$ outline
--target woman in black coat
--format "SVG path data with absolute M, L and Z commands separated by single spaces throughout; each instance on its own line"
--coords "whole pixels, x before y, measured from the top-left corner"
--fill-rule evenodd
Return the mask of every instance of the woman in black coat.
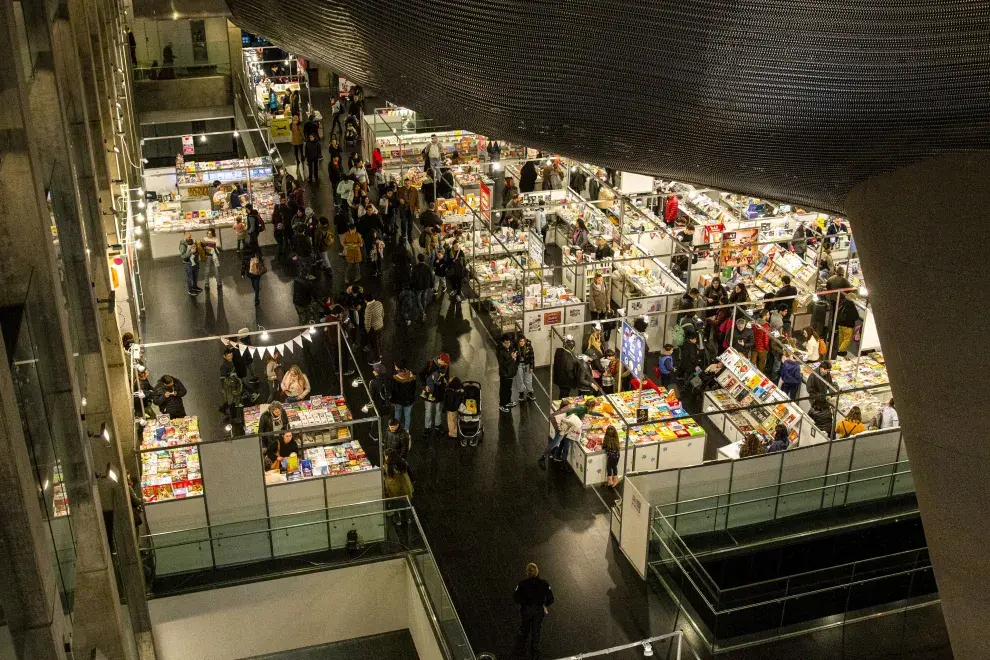
M 535 189 L 535 185 L 537 177 L 537 169 L 534 161 L 530 160 L 524 163 L 520 170 L 519 183 L 519 192 L 524 193 L 533 192 Z

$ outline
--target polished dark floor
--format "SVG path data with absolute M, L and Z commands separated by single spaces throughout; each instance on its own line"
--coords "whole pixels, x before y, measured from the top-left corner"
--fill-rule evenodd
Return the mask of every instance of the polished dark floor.
M 389 361 L 402 356 L 415 366 L 445 351 L 453 360 L 452 375 L 483 382 L 485 440 L 476 447 L 462 448 L 445 439 L 425 440 L 416 432 L 410 458 L 416 489 L 413 501 L 475 652 L 493 651 L 500 660 L 510 658 L 519 617 L 510 597 L 528 562 L 536 561 L 554 589 L 557 601 L 543 627 L 545 658 L 564 657 L 683 629 L 690 639 L 697 639 L 669 596 L 639 578 L 610 536 L 608 505 L 613 498 L 602 489 L 583 488 L 574 476 L 557 464 L 545 473 L 536 464 L 547 443 L 546 395 L 537 387 L 538 400 L 500 415 L 497 406 L 497 366 L 492 339 L 470 304 L 452 305 L 445 299 L 429 308 L 426 324 L 397 325 L 389 271 L 380 284 L 366 276 L 361 280 L 366 289 L 381 291 L 387 308 L 384 344 Z M 274 271 L 265 276 L 260 309 L 254 308 L 249 280 L 238 277 L 239 265 L 232 251 L 222 256 L 223 300 L 214 292 L 191 298 L 185 292 L 183 267 L 177 257 L 154 261 L 148 257 L 141 263 L 147 303 L 146 341 L 167 341 L 214 335 L 262 325 L 269 329 L 296 325 L 297 316 L 291 302 L 291 280 Z M 860 627 L 828 631 L 782 644 L 724 656 L 732 659 L 879 657 L 941 660 L 950 657 L 940 612 L 888 618 Z M 219 344 L 208 360 L 197 351 L 170 350 L 167 368 L 178 378 L 198 383 L 196 391 L 204 402 L 186 401 L 189 408 L 216 416 Z M 310 186 L 310 201 L 318 216 L 331 208 L 329 184 L 325 178 L 319 186 Z M 332 293 L 342 289 L 341 265 L 334 255 L 335 279 L 326 289 Z M 413 414 L 413 431 L 423 428 L 423 408 L 417 404 Z M 326 95 L 316 92 L 313 101 L 327 118 Z M 872 646 L 878 655 L 856 654 Z M 152 365 L 152 377 L 159 377 L 158 365 Z

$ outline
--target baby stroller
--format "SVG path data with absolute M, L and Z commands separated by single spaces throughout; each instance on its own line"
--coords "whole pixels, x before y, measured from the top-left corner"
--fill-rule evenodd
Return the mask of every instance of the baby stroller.
M 464 381 L 463 386 L 463 399 L 458 411 L 458 418 L 457 423 L 461 447 L 469 445 L 476 446 L 485 433 L 481 420 L 481 383 L 477 381 Z

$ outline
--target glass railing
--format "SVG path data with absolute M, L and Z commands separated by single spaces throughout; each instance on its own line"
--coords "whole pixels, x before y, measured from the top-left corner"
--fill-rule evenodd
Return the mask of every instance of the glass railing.
M 916 508 L 913 479 L 908 459 L 876 466 L 860 468 L 745 489 L 736 489 L 729 493 L 682 500 L 659 508 L 679 535 L 686 536 L 716 533 L 731 529 L 773 524 L 782 519 L 818 512 L 834 510 L 835 519 L 842 518 L 857 505 L 881 512 L 888 508 L 893 513 L 903 512 L 905 506 Z M 815 530 L 821 530 L 821 518 L 816 518 Z
M 135 82 L 195 78 L 223 75 L 230 75 L 231 69 L 229 62 L 221 62 L 217 63 L 207 63 L 183 65 L 137 67 L 133 68 L 133 78 Z
M 147 572 L 151 573 L 150 594 L 157 597 L 340 567 L 351 564 L 405 558 L 421 596 L 446 660 L 474 660 L 475 656 L 414 509 L 407 498 L 391 498 L 251 520 L 146 535 L 141 538 L 143 560 Z
M 775 541 L 807 533 L 817 534 L 849 526 L 848 508 L 864 502 L 858 495 L 850 498 L 849 493 L 875 494 L 869 520 L 875 521 L 904 516 L 903 493 L 892 486 L 904 472 L 902 463 L 830 475 L 825 485 L 785 488 L 774 496 L 744 497 L 743 501 L 725 502 L 675 513 L 683 503 L 654 508 L 651 522 L 649 567 L 695 621 L 711 649 L 725 649 L 848 622 L 861 618 L 939 602 L 927 547 L 917 547 L 769 579 L 722 587 L 728 576 L 717 579 L 706 569 L 699 552 L 708 550 L 704 542 L 683 538 L 682 528 L 703 535 L 711 526 L 679 523 L 678 519 L 700 516 L 707 520 L 728 519 L 736 508 L 757 506 L 785 512 L 780 500 L 790 497 L 813 497 L 824 503 L 818 510 L 814 525 L 788 536 L 767 536 Z M 787 518 L 786 513 L 772 519 Z

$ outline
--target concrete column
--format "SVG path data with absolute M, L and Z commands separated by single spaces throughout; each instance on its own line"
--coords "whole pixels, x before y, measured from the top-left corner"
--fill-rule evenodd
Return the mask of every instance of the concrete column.
M 872 179 L 854 188 L 845 203 L 866 278 L 907 448 L 955 659 L 972 660 L 987 658 L 987 630 L 990 624 L 990 516 L 987 505 L 990 488 L 990 446 L 987 442 L 986 387 L 990 364 L 986 310 L 990 295 L 987 247 L 990 243 L 990 153 L 944 156 Z
M 18 660 L 64 660 L 67 634 L 61 601 L 53 568 L 51 545 L 39 505 L 37 481 L 31 467 L 4 343 L 0 342 L 0 459 L 0 531 L 0 565 L 4 566 L 4 577 L 0 581 L 0 601 Z

